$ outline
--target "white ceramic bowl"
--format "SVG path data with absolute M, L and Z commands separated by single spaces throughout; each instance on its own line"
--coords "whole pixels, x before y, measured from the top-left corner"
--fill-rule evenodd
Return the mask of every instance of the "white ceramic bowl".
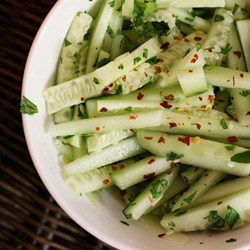
M 39 113 L 33 116 L 23 115 L 23 122 L 24 130 L 29 150 L 35 166 L 42 180 L 49 191 L 56 201 L 69 216 L 83 228 L 101 240 L 118 249 L 140 249 L 144 250 L 161 249 L 219 249 L 250 249 L 250 226 L 228 232 L 215 234 L 201 233 L 194 233 L 183 236 L 178 235 L 161 238 L 157 236 L 165 231 L 146 223 L 129 221 L 130 226 L 123 225 L 120 221 L 125 219 L 122 213 L 123 204 L 116 198 L 108 192 L 103 191 L 100 198 L 100 202 L 95 206 L 85 197 L 76 197 L 64 184 L 60 173 L 59 164 L 56 150 L 52 142 L 52 138 L 48 132 L 48 117 L 45 108 L 44 100 L 42 96 L 42 92 L 46 85 L 52 81 L 62 42 L 71 21 L 75 13 L 80 10 L 90 10 L 96 1 L 80 0 L 59 0 L 52 9 L 44 21 L 36 36 L 29 54 L 24 74 L 22 94 L 38 105 Z M 237 242 L 225 243 L 229 238 L 236 238 Z

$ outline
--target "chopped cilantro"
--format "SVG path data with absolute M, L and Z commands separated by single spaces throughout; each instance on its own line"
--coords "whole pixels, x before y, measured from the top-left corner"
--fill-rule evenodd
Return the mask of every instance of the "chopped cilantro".
M 225 120 L 226 119 L 221 119 L 220 122 L 222 128 L 224 129 L 228 129 L 228 126 Z
M 210 224 L 210 229 L 215 230 L 219 230 L 224 229 L 225 225 L 225 220 L 219 215 L 217 211 L 213 210 L 211 211 L 210 211 L 209 215 L 203 219 L 208 219 L 208 220 Z
M 72 44 L 70 41 L 65 38 L 64 41 L 64 46 L 66 47 Z
M 196 191 L 188 197 L 184 199 L 183 199 L 186 203 L 190 204 L 191 203 L 193 199 L 196 194 L 197 191 Z
M 113 8 L 115 4 L 115 0 L 113 0 L 109 2 L 110 7 L 112 7 Z
M 128 107 L 123 110 L 130 112 L 132 111 L 132 107 Z
M 175 216 L 180 216 L 186 213 L 187 211 L 188 210 L 181 209 L 179 210 L 177 210 L 179 211 L 175 213 Z
M 168 227 L 169 226 L 173 229 L 176 225 L 173 221 L 172 221 L 168 223 Z
M 185 156 L 182 154 L 178 154 L 174 152 L 171 152 L 166 155 L 167 161 L 174 161 L 179 159 Z
M 154 198 L 155 199 L 160 197 L 161 196 L 168 185 L 168 181 L 164 179 L 161 179 L 157 180 L 157 181 L 153 183 L 153 186 L 151 190 L 150 188 L 151 195 L 152 193 L 152 198 Z
M 243 90 L 240 92 L 238 93 L 244 97 L 250 96 L 250 90 Z
M 121 63 L 118 67 L 118 69 L 124 69 L 124 65 L 122 64 Z
M 148 55 L 148 49 L 144 49 L 143 52 L 143 58 L 147 59 Z
M 232 207 L 228 205 L 227 208 L 227 213 L 225 218 L 225 222 L 227 226 L 231 229 L 233 228 L 233 227 L 236 223 L 240 217 L 239 213 L 233 208 Z
M 221 48 L 221 53 L 223 54 L 227 54 L 232 48 L 233 47 L 229 44 L 231 43 L 227 43 L 225 47 L 223 48 Z
M 213 20 L 215 21 L 213 22 L 217 22 L 225 20 L 225 18 L 223 16 L 219 15 L 215 15 Z
M 160 59 L 156 57 L 152 57 L 151 59 L 147 60 L 148 63 L 153 64 L 157 64 L 160 60 Z
M 123 93 L 123 90 L 122 85 L 118 85 L 117 90 L 118 93 L 121 94 Z
M 114 33 L 112 28 L 109 26 L 107 28 L 107 32 L 110 36 L 112 39 L 114 37 Z
M 225 148 L 229 151 L 233 151 L 235 148 L 235 146 L 233 145 L 228 145 L 230 146 L 225 146 Z
M 240 8 L 240 7 L 237 3 L 236 5 L 235 3 L 234 8 L 232 12 L 234 15 Z
M 110 62 L 109 58 L 102 58 L 101 60 L 96 62 L 95 66 L 98 68 L 99 68 L 105 65 Z
M 129 226 L 129 223 L 125 221 L 120 221 L 121 223 L 127 226 Z
M 24 114 L 32 115 L 39 112 L 38 111 L 38 110 L 36 105 L 24 96 L 23 97 L 20 103 L 20 112 Z
M 134 65 L 138 63 L 140 60 L 141 62 L 141 58 L 139 57 L 135 57 L 134 60 Z
M 100 81 L 98 79 L 94 77 L 93 80 L 95 84 L 100 84 Z
M 241 153 L 236 154 L 231 157 L 231 161 L 241 163 L 250 163 L 250 150 L 246 150 L 248 151 L 245 151 Z

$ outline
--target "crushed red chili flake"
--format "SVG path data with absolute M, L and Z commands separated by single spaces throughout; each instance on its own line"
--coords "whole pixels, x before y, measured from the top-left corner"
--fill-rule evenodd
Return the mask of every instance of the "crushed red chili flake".
M 196 126 L 199 131 L 201 127 L 201 126 L 198 122 L 196 125 Z
M 120 164 L 119 167 L 120 169 L 124 169 L 125 167 L 125 165 L 124 164 Z
M 174 95 L 172 94 L 170 94 L 164 97 L 164 98 L 169 101 L 173 101 L 174 99 Z
M 199 58 L 198 54 L 195 54 L 194 57 L 196 60 Z
M 178 164 L 174 162 L 171 162 L 170 165 L 171 168 L 176 167 Z
M 102 181 L 104 182 L 103 183 L 104 185 L 108 185 L 110 181 L 108 180 L 110 179 L 106 179 Z
M 148 140 L 152 140 L 154 138 L 151 136 L 145 136 L 144 139 Z
M 137 100 L 142 100 L 144 96 L 144 93 L 143 95 L 140 91 L 137 96 Z
M 196 167 L 194 170 L 194 172 L 197 172 L 199 169 L 199 167 Z
M 179 141 L 189 146 L 190 144 L 190 137 L 178 137 L 178 141 Z
M 83 102 L 84 101 L 84 97 L 82 97 L 79 99 Z
M 144 180 L 151 179 L 155 177 L 155 172 L 148 174 L 143 176 L 143 178 Z
M 172 122 L 170 122 L 169 125 L 170 125 L 170 129 L 176 127 L 178 125 L 176 123 Z
M 95 129 L 96 131 L 100 131 L 100 127 L 96 127 Z
M 154 67 L 154 68 L 157 73 L 161 73 L 162 69 L 161 71 L 161 67 L 157 66 Z
M 243 72 L 242 74 L 241 72 L 240 77 L 243 78 L 244 76 Z
M 250 111 L 249 110 L 246 114 L 246 115 L 250 115 Z
M 135 120 L 137 117 L 137 115 L 135 114 L 131 114 L 129 117 L 130 120 Z
M 233 86 L 235 86 L 235 77 L 233 75 Z
M 102 108 L 101 108 L 99 112 L 107 112 L 108 110 L 108 109 L 104 107 Z
M 190 39 L 189 41 L 186 37 L 184 40 L 186 42 L 190 42 Z
M 196 36 L 194 38 L 195 41 L 201 41 L 202 39 L 202 37 Z
M 125 83 L 126 80 L 126 75 L 122 77 L 122 79 Z
M 199 96 L 199 100 L 202 101 L 203 99 L 203 98 Z
M 204 177 L 207 177 L 208 175 L 208 173 L 206 173 L 205 172 Z
M 160 48 L 163 49 L 167 49 L 169 46 L 170 45 L 169 42 L 165 42 L 167 43 L 162 44 Z
M 157 235 L 159 236 L 157 237 L 161 238 L 165 236 L 166 234 L 167 233 L 162 233 Z
M 116 166 L 112 166 L 112 171 L 116 171 L 117 169 L 117 167 Z
M 180 41 L 182 38 L 179 36 L 174 36 L 173 39 L 177 41 Z
M 212 103 L 214 102 L 215 97 L 213 95 L 209 95 L 208 98 L 209 102 Z
M 235 136 L 229 136 L 227 139 L 227 141 L 231 143 L 235 143 L 238 142 L 238 138 Z
M 111 84 L 103 88 L 102 93 L 100 94 L 104 95 L 108 94 L 113 87 L 113 84 Z
M 139 69 L 135 68 L 132 70 L 137 72 L 138 70 Z
M 208 51 L 211 52 L 212 52 L 212 48 L 209 48 Z
M 147 163 L 150 165 L 155 162 L 155 159 L 150 159 Z
M 165 143 L 165 140 L 163 136 L 162 136 L 158 139 L 158 143 Z
M 148 75 L 145 71 L 144 73 L 145 77 L 148 77 Z
M 241 51 L 234 51 L 233 54 L 234 54 L 239 58 L 241 58 Z
M 169 109 L 173 106 L 166 101 L 162 101 L 164 102 L 160 103 L 161 106 L 166 109 Z
M 190 70 L 187 71 L 190 73 L 192 73 L 194 71 L 190 69 Z
M 220 201 L 216 203 L 218 204 L 216 205 L 220 205 L 224 202 Z

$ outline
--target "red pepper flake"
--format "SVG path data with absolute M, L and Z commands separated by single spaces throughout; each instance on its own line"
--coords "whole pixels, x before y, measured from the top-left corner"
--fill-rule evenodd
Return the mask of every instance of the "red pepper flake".
M 117 167 L 116 166 L 112 166 L 112 170 L 113 172 L 117 170 Z
M 233 86 L 235 86 L 235 77 L 233 75 Z
M 234 51 L 233 54 L 234 54 L 239 58 L 241 58 L 241 51 Z
M 108 185 L 110 181 L 108 180 L 110 179 L 106 179 L 102 181 L 104 182 L 103 183 L 104 185 Z
M 143 95 L 140 91 L 137 96 L 137 100 L 142 100 L 144 96 L 144 93 Z
M 199 131 L 201 127 L 201 126 L 198 122 L 196 125 L 196 126 Z
M 158 234 L 158 236 L 159 238 L 163 238 L 166 234 L 167 233 L 160 233 L 162 234 Z
M 209 48 L 208 51 L 211 52 L 212 52 L 212 48 Z
M 154 68 L 157 73 L 161 73 L 161 67 L 157 66 L 154 67 Z
M 207 177 L 208 175 L 208 173 L 206 173 L 205 172 L 204 177 Z
M 196 60 L 199 58 L 198 54 L 195 54 L 194 57 Z
M 122 79 L 125 83 L 126 82 L 126 75 L 122 77 Z
M 190 69 L 190 70 L 187 71 L 190 73 L 192 73 L 194 71 Z
M 191 63 L 195 63 L 197 61 L 194 57 L 190 62 Z
M 134 68 L 133 71 L 137 72 L 139 70 L 136 68 Z
M 170 44 L 168 43 L 170 42 L 165 42 L 167 43 L 162 44 L 160 48 L 165 50 L 166 49 L 168 48 Z
M 113 87 L 113 83 L 109 85 L 105 87 L 104 87 L 101 94 L 104 95 L 108 94 Z
M 178 164 L 174 162 L 171 162 L 170 165 L 171 168 L 173 168 L 177 166 Z
M 199 96 L 199 100 L 202 101 L 203 99 L 203 98 Z
M 189 146 L 190 144 L 190 137 L 178 137 L 178 141 L 179 141 Z
M 148 140 L 152 140 L 154 138 L 151 136 L 145 136 L 144 139 Z
M 170 124 L 169 122 L 170 128 L 170 129 L 176 127 L 178 125 L 176 123 L 172 122 Z
M 166 101 L 162 101 L 164 102 L 160 103 L 161 106 L 166 109 L 169 109 L 173 106 Z
M 186 42 L 190 42 L 190 39 L 189 41 L 186 37 L 184 40 Z
M 100 131 L 100 127 L 96 127 L 95 129 L 96 131 Z
M 125 165 L 124 164 L 120 164 L 119 167 L 120 169 L 124 169 L 125 167 Z
M 218 99 L 217 102 L 222 103 L 226 102 L 225 101 L 225 99 Z
M 217 205 L 221 205 L 223 202 L 224 201 L 221 201 L 217 202 Z
M 145 77 L 148 77 L 148 75 L 145 71 L 144 73 Z
M 238 138 L 235 136 L 229 136 L 227 139 L 227 141 L 231 143 L 235 143 L 238 142 Z
M 174 36 L 173 39 L 177 41 L 179 41 L 183 39 L 179 36 Z
M 147 163 L 150 165 L 155 162 L 155 159 L 150 159 Z
M 165 143 L 165 140 L 163 136 L 162 136 L 158 139 L 158 143 Z
M 164 98 L 169 101 L 173 101 L 174 99 L 174 95 L 172 94 L 170 94 L 164 97 Z
M 209 95 L 208 98 L 209 102 L 212 103 L 213 103 L 215 98 L 214 95 Z
M 199 167 L 195 167 L 194 172 L 197 172 L 199 169 Z
M 129 117 L 130 120 L 135 120 L 137 117 L 137 115 L 135 114 L 131 114 Z
M 250 115 L 250 111 L 249 110 L 246 114 L 246 115 Z
M 243 78 L 244 76 L 243 72 L 242 74 L 241 72 L 240 77 Z
M 155 172 L 148 174 L 143 176 L 143 179 L 146 180 L 151 179 L 155 177 Z
M 104 107 L 102 108 L 101 108 L 99 112 L 107 112 L 108 110 L 108 109 Z
M 84 97 L 82 97 L 79 99 L 83 102 L 84 101 Z
M 194 39 L 196 41 L 201 41 L 202 39 L 202 37 L 195 36 Z

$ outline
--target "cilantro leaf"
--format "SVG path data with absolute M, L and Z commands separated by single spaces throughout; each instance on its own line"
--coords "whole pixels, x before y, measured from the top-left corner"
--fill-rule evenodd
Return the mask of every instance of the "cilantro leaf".
M 171 152 L 166 155 L 167 161 L 172 161 L 177 160 L 185 156 L 182 154 L 178 154 L 174 152 Z
M 233 227 L 236 223 L 240 217 L 239 213 L 233 208 L 232 207 L 228 205 L 227 208 L 227 213 L 225 219 L 226 226 L 227 224 L 231 230 Z
M 239 163 L 250 163 L 250 150 L 246 150 L 248 151 L 245 151 L 241 153 L 236 154 L 231 157 L 231 161 Z
M 38 110 L 36 105 L 27 98 L 24 95 L 20 103 L 20 112 L 24 114 L 32 115 L 39 112 L 38 111 Z

